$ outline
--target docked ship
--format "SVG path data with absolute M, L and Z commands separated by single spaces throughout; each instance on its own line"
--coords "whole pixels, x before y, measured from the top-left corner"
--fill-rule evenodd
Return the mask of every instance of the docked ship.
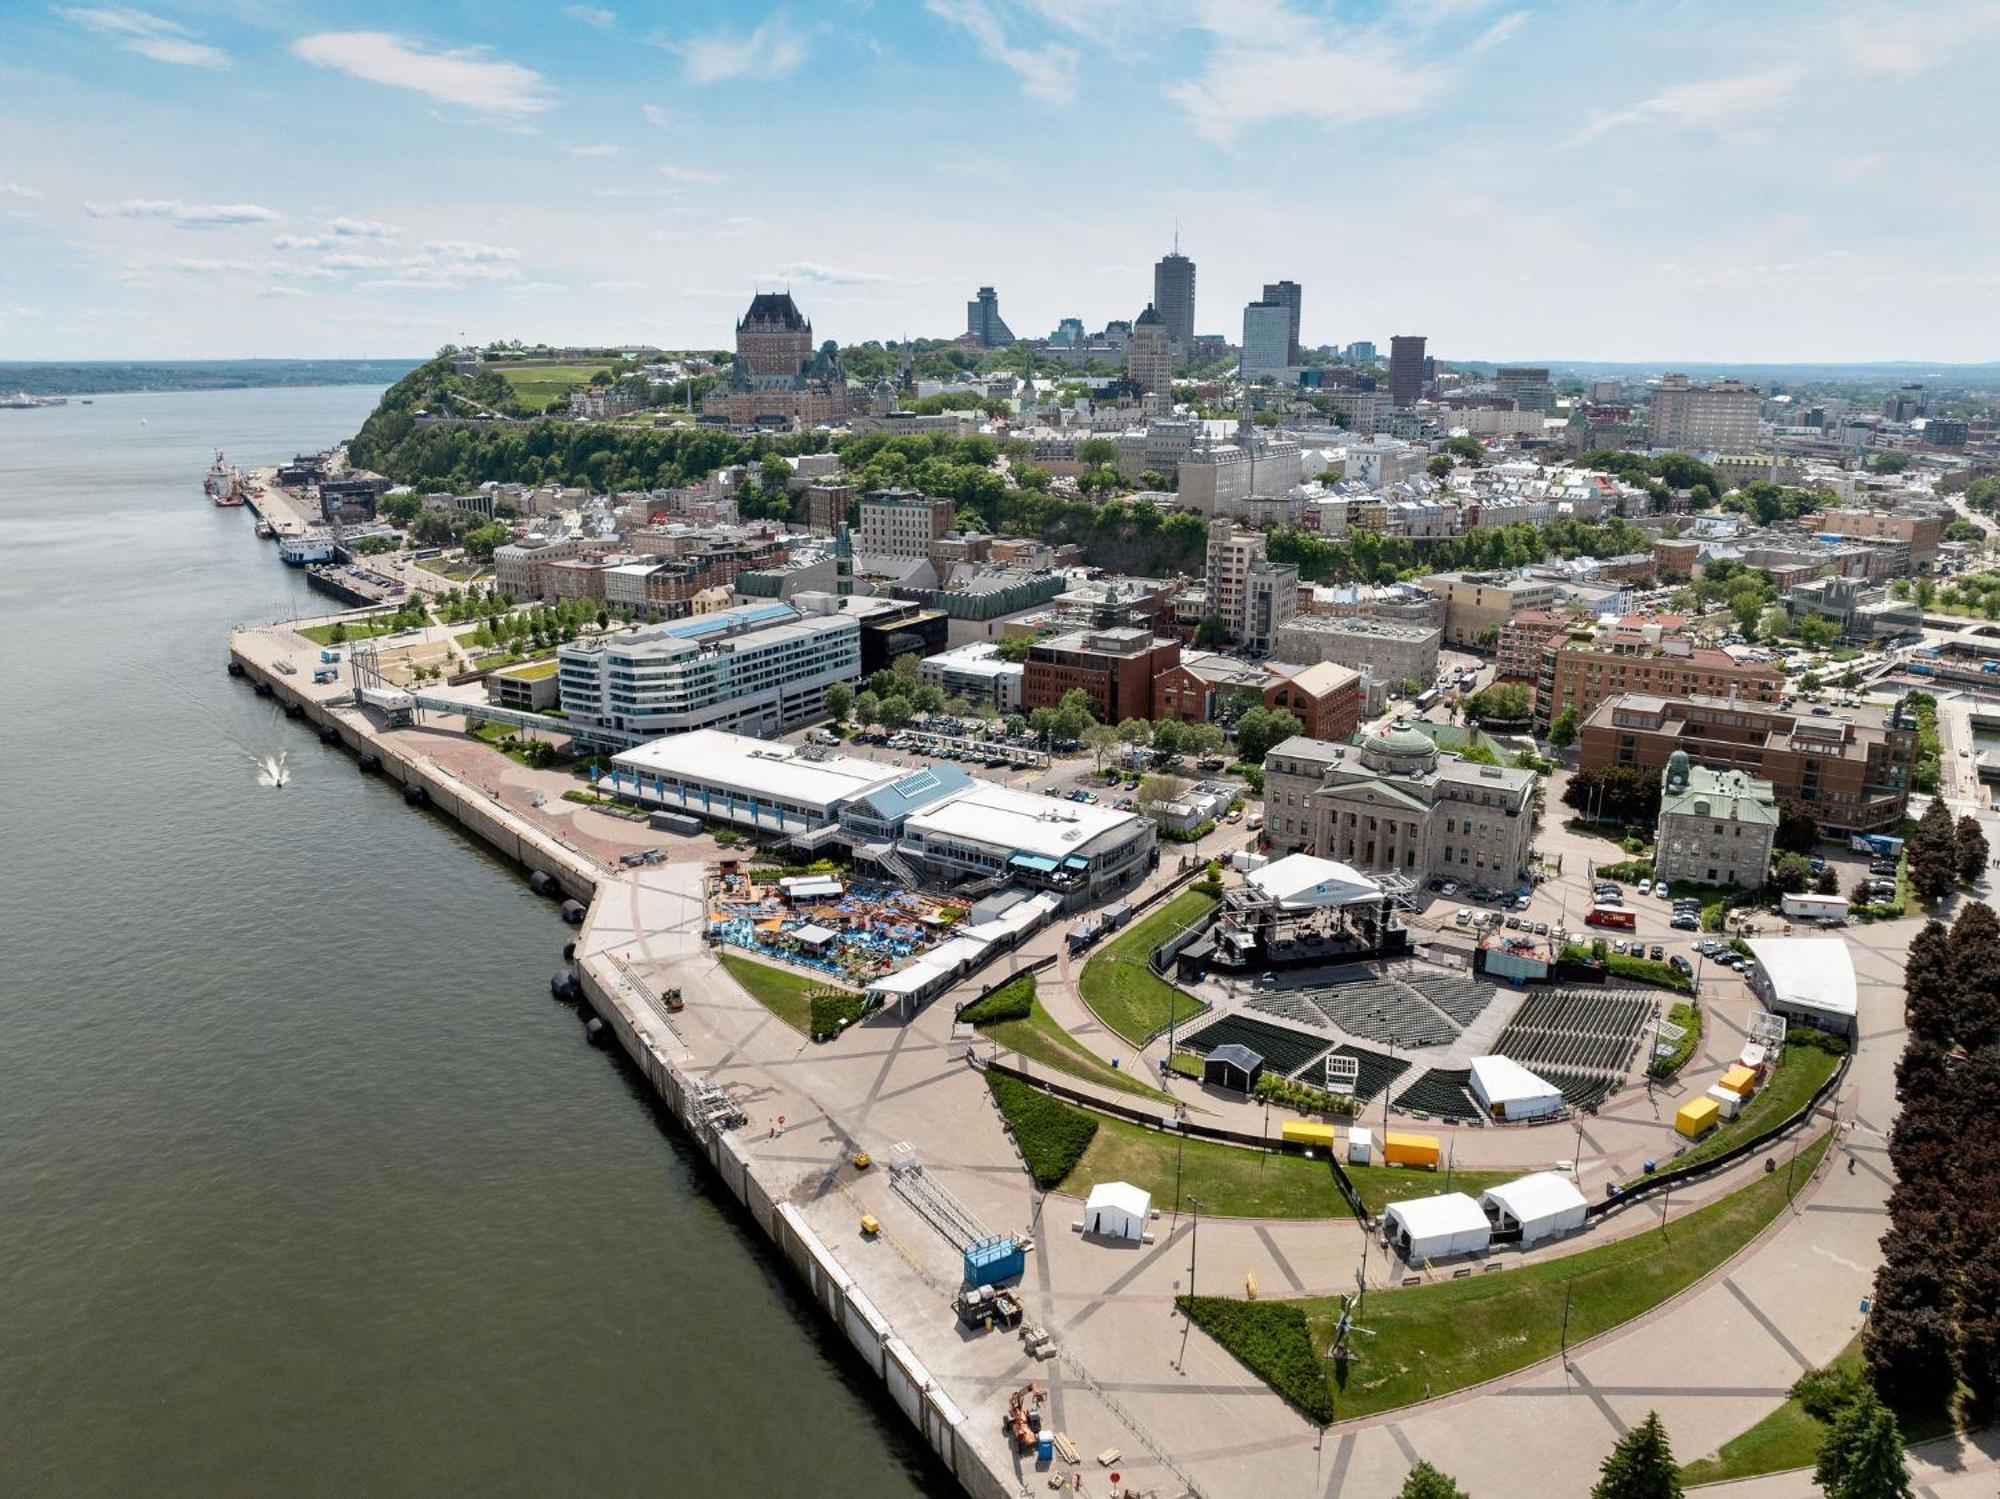
M 67 398 L 62 396 L 38 396 L 22 391 L 12 395 L 0 395 L 0 409 L 35 409 L 67 405 Z
M 216 507 L 241 507 L 245 502 L 243 482 L 239 471 L 218 450 L 213 464 L 204 481 L 204 491 Z
M 336 554 L 332 538 L 324 533 L 306 533 L 282 538 L 278 542 L 279 559 L 288 565 L 300 567 L 332 560 Z

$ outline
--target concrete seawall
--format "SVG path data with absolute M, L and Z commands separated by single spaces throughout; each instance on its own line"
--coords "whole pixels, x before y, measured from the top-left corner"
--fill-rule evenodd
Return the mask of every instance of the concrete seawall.
M 785 1196 L 787 1188 L 768 1179 L 771 1168 L 748 1155 L 735 1137 L 705 1125 L 695 1102 L 697 1083 L 672 1058 L 686 1054 L 668 1016 L 647 991 L 608 954 L 587 952 L 603 894 L 621 885 L 612 873 L 426 759 L 405 751 L 393 732 L 378 732 L 343 690 L 315 698 L 307 681 L 273 670 L 268 661 L 233 634 L 229 656 L 248 684 L 264 686 L 289 715 L 333 734 L 336 741 L 392 783 L 422 791 L 424 804 L 450 817 L 518 865 L 553 878 L 564 894 L 589 905 L 578 943 L 577 973 L 587 1000 L 722 1181 L 784 1255 L 811 1294 L 933 1451 L 974 1499 L 1007 1499 L 1023 1492 L 1015 1473 L 998 1466 L 991 1442 L 983 1450 L 969 1432 L 966 1415 L 897 1333 L 888 1315 L 865 1295 L 838 1257 Z

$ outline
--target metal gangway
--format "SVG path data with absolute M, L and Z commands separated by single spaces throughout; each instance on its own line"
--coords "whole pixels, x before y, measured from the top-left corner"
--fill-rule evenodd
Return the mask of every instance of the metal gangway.
M 938 1182 L 926 1174 L 914 1146 L 906 1141 L 892 1146 L 890 1168 L 892 1188 L 951 1243 L 961 1253 L 976 1242 L 994 1237 L 963 1204 Z

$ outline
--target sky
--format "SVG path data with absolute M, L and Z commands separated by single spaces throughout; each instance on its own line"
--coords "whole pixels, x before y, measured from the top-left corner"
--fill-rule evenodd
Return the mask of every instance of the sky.
M 503 0 L 144 0 L 143 5 L 4 0 L 0 24 L 0 359 L 423 355 L 446 343 L 501 338 L 723 347 L 754 290 L 789 289 L 823 340 L 959 335 L 975 288 L 990 283 L 1018 335 L 1135 316 L 1175 235 L 1198 266 L 1197 329 L 1240 337 L 1242 305 L 1281 277 L 1301 282 L 1307 345 L 1425 333 L 1441 358 L 1763 361 L 2000 359 L 2000 139 L 1990 98 L 2000 50 L 1997 0 L 1365 0 L 685 0 L 592 4 Z

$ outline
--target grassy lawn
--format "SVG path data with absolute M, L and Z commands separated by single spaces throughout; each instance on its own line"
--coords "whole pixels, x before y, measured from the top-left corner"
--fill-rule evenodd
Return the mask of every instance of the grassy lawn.
M 730 975 L 754 998 L 785 1023 L 804 1035 L 810 1034 L 811 1014 L 811 991 L 825 987 L 824 981 L 725 952 L 720 960 Z
M 1715 1457 L 1706 1457 L 1684 1465 L 1681 1474 L 1686 1484 L 1716 1483 L 1815 1464 L 1826 1426 L 1809 1414 L 1794 1396 L 1744 1432 L 1722 1445 Z M 1859 1370 L 1862 1362 L 1861 1337 L 1858 1333 L 1828 1367 Z
M 1517 1179 L 1525 1173 L 1519 1170 L 1474 1170 L 1430 1171 L 1380 1166 L 1346 1166 L 1345 1170 L 1371 1214 L 1378 1215 L 1391 1203 L 1449 1192 L 1462 1192 L 1475 1198 L 1488 1187 Z
M 513 679 L 525 681 L 543 680 L 555 676 L 561 663 L 553 657 L 545 660 L 531 661 L 505 670 L 505 675 Z
M 1375 1335 L 1359 1340 L 1361 1355 L 1343 1382 L 1332 1377 L 1334 1402 L 1342 1420 L 1396 1409 L 1512 1372 L 1560 1352 L 1565 1296 L 1570 1296 L 1569 1341 L 1582 1342 L 1636 1318 L 1698 1281 L 1749 1242 L 1785 1208 L 1786 1174 L 1759 1177 L 1733 1194 L 1661 1229 L 1653 1228 L 1567 1256 L 1470 1278 L 1370 1294 L 1361 1320 Z M 1304 1302 L 1313 1344 L 1329 1347 L 1340 1308 L 1338 1297 Z M 1802 1154 L 1797 1181 L 1804 1181 L 1827 1150 L 1831 1137 L 1825 1134 Z
M 1681 1155 L 1661 1161 L 1662 1168 L 1687 1166 L 1713 1158 L 1786 1118 L 1800 1109 L 1839 1066 L 1839 1057 L 1815 1045 L 1787 1043 L 1782 1060 L 1763 1089 L 1757 1093 L 1733 1121 L 1725 1121 Z M 1643 1182 L 1643 1176 L 1626 1184 L 1629 1188 Z
M 497 371 L 505 379 L 521 402 L 532 409 L 539 410 L 556 397 L 565 396 L 572 390 L 586 386 L 594 373 L 614 362 L 608 358 L 603 364 L 543 364 L 502 362 L 486 367 Z
M 1014 980 L 988 998 L 997 1000 L 1018 986 L 1025 986 L 1029 1007 L 1027 1016 L 977 1023 L 977 1030 L 1003 1047 L 1050 1068 L 1090 1082 L 1164 1102 L 1172 1102 L 1172 1098 L 1121 1067 L 1116 1069 L 1085 1047 L 1051 1017 L 1035 995 L 1035 976 L 1029 973 Z
M 1180 1159 L 1181 1204 L 1185 1207 L 1190 1196 L 1200 1199 L 1204 1213 L 1228 1216 L 1278 1218 L 1334 1218 L 1347 1216 L 1348 1209 L 1326 1162 L 1188 1138 L 1183 1151 L 1178 1137 L 1103 1116 L 1089 1148 L 1059 1189 L 1081 1197 L 1096 1183 L 1123 1179 L 1152 1193 L 1156 1207 L 1170 1212 L 1175 1204 L 1176 1161 Z
M 1086 963 L 1079 984 L 1082 997 L 1103 1023 L 1136 1047 L 1173 1019 L 1184 1022 L 1204 1012 L 1207 1006 L 1180 991 L 1152 972 L 1147 958 L 1153 948 L 1180 929 L 1205 915 L 1216 903 L 1209 897 L 1193 891 L 1183 891 L 1119 935 Z
M 337 644 L 335 631 L 344 630 L 341 640 L 345 642 L 358 641 L 396 633 L 409 626 L 397 622 L 397 617 L 393 614 L 300 628 L 297 633 L 322 647 Z

